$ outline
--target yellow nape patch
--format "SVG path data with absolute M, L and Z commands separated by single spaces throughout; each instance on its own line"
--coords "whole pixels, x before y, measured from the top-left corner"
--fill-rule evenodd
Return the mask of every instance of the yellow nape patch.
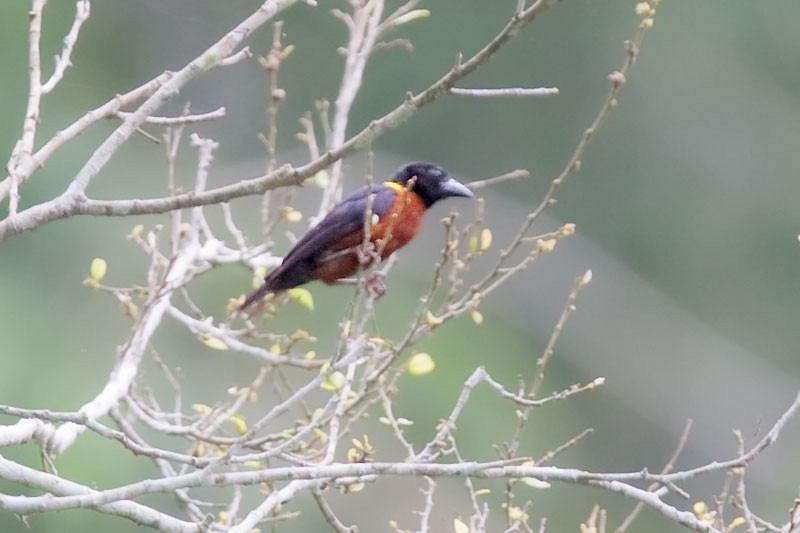
M 403 191 L 404 191 L 405 187 L 402 185 L 396 182 L 390 181 L 386 181 L 382 184 L 394 190 L 399 193 Z

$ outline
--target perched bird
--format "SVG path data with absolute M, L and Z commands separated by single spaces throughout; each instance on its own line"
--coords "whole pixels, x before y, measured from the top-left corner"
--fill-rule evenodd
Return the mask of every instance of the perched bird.
M 244 310 L 270 293 L 285 290 L 318 279 L 330 284 L 352 276 L 362 267 L 369 265 L 379 254 L 381 261 L 409 242 L 418 232 L 425 211 L 439 200 L 454 196 L 474 197 L 469 188 L 451 176 L 441 167 L 432 163 L 414 162 L 405 165 L 397 171 L 393 178 L 378 185 L 363 188 L 338 204 L 315 226 L 308 231 L 285 256 L 281 265 L 267 275 L 262 286 L 248 296 L 239 309 Z M 370 233 L 371 250 L 364 250 L 365 220 L 370 195 L 374 195 L 371 206 Z

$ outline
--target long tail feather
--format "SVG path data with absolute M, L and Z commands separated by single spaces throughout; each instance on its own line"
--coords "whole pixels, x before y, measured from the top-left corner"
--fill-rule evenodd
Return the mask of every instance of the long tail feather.
M 259 301 L 271 291 L 270 284 L 266 281 L 256 290 L 249 294 L 242 305 L 238 309 L 238 311 L 242 312 L 255 303 Z

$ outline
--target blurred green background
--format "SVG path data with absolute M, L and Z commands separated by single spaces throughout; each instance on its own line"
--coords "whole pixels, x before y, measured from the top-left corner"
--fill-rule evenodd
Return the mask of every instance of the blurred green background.
M 416 421 L 411 436 L 423 443 L 451 407 L 466 377 L 480 364 L 512 388 L 517 375 L 530 376 L 575 277 L 590 267 L 595 274 L 557 347 L 545 390 L 605 376 L 606 387 L 533 413 L 521 452 L 537 457 L 588 426 L 595 434 L 560 457 L 555 464 L 603 471 L 658 470 L 670 454 L 687 418 L 695 424 L 679 468 L 735 456 L 731 428 L 741 428 L 749 444 L 761 438 L 798 391 L 797 323 L 800 312 L 797 201 L 800 196 L 800 42 L 797 38 L 800 2 L 664 1 L 614 112 L 583 158 L 583 170 L 567 182 L 540 228 L 543 232 L 565 222 L 577 223 L 577 233 L 482 304 L 485 322 L 479 329 L 467 317 L 438 331 L 421 346 L 436 357 L 437 369 L 427 377 L 403 380 L 396 413 Z M 443 98 L 374 144 L 377 171 L 387 173 L 407 159 L 434 160 L 469 182 L 524 167 L 532 178 L 486 191 L 487 217 L 499 248 L 507 240 L 564 164 L 607 91 L 606 75 L 617 68 L 637 22 L 633 1 L 568 0 L 540 18 L 483 69 L 460 84 L 467 87 L 558 86 L 559 96 L 499 99 Z M 74 409 L 97 394 L 129 329 L 114 300 L 80 285 L 94 256 L 106 257 L 110 266 L 108 282 L 120 286 L 141 282 L 148 259 L 124 236 L 136 222 L 150 227 L 167 221 L 164 216 L 131 219 L 83 218 L 57 222 L 0 243 L 0 403 L 33 408 Z M 107 0 L 94 3 L 65 80 L 42 104 L 41 141 L 97 105 L 168 69 L 179 69 L 259 5 L 245 0 Z M 396 48 L 375 53 L 348 127 L 352 133 L 400 103 L 406 91 L 424 89 L 451 66 L 458 51 L 468 56 L 499 31 L 517 2 L 438 1 L 422 2 L 433 16 L 398 28 L 393 36 L 412 40 L 414 52 Z M 226 106 L 226 119 L 189 128 L 221 142 L 211 174 L 212 186 L 261 174 L 265 158 L 257 133 L 264 130 L 265 85 L 262 70 L 253 61 L 201 76 L 161 112 L 175 115 L 188 99 L 197 113 Z M 334 100 L 340 79 L 345 30 L 328 12 L 346 2 L 322 2 L 320 7 L 297 6 L 284 14 L 286 41 L 297 48 L 282 68 L 280 84 L 288 93 L 280 114 L 280 161 L 302 162 L 306 152 L 294 138 L 298 118 L 321 98 Z M 258 366 L 243 356 L 210 352 L 181 329 L 169 324 L 155 339 L 161 357 L 184 371 L 187 402 L 215 403 L 229 386 L 250 380 Z M 20 133 L 27 91 L 27 2 L 1 3 L 0 151 L 8 155 Z M 381 335 L 396 339 L 414 311 L 442 242 L 437 222 L 455 202 L 428 215 L 427 233 L 404 250 L 378 309 Z M 780 524 L 798 490 L 800 419 L 749 469 L 750 506 Z M 166 189 L 163 148 L 139 136 L 119 151 L 88 190 L 97 198 L 154 196 Z M 333 500 L 345 521 L 358 523 L 364 531 L 387 531 L 390 518 L 412 528 L 423 499 L 414 480 L 385 480 L 360 495 Z M 533 516 L 548 516 L 548 531 L 575 531 L 595 501 L 609 507 L 610 523 L 616 527 L 634 503 L 593 489 L 555 484 L 549 491 L 517 488 L 519 498 L 533 498 Z M 64 475 L 99 487 L 138 478 L 152 467 L 87 434 L 57 462 Z M 508 439 L 514 424 L 513 407 L 479 388 L 457 430 L 463 453 L 470 459 L 493 459 L 492 443 Z M 60 193 L 114 124 L 105 122 L 61 150 L 21 191 L 24 207 Z M 320 337 L 319 352 L 333 336 L 351 289 L 312 286 L 318 308 L 313 314 L 288 308 L 282 324 L 297 323 Z M 227 298 L 248 290 L 251 276 L 240 267 L 223 267 L 197 284 L 194 291 L 203 307 L 220 316 Z M 135 526 L 85 510 L 31 517 L 30 531 L 135 530 Z M 42 48 L 46 74 L 72 20 L 74 3 L 61 0 L 46 6 Z M 468 502 L 460 480 L 441 480 L 434 530 L 445 531 L 456 514 L 469 514 Z M 259 241 L 257 200 L 234 201 L 235 215 L 253 243 Z M 312 531 L 324 528 L 309 498 L 290 503 L 304 514 L 280 531 Z M 686 484 L 693 497 L 707 499 L 721 487 L 721 474 Z M 647 511 L 633 531 L 675 531 L 679 528 Z M 347 190 L 359 186 L 365 165 L 361 156 L 346 160 Z M 193 177 L 194 154 L 184 149 L 178 172 L 185 186 Z M 264 27 L 249 44 L 256 55 L 267 52 L 273 31 Z M 33 449 L 4 448 L 3 455 L 39 465 Z M 28 531 L 14 516 L 0 513 L 0 532 Z M 307 188 L 297 191 L 298 207 L 314 205 L 320 192 Z M 491 502 L 501 498 L 501 484 L 477 483 L 494 489 Z M 491 529 L 502 530 L 499 508 Z M 459 203 L 465 221 L 473 208 Z M 3 492 L 22 490 L 0 481 Z M 287 224 L 278 231 L 303 231 Z

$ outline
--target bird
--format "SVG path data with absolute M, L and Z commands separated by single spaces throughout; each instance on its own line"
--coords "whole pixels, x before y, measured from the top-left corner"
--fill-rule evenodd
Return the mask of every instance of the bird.
M 424 212 L 438 201 L 452 197 L 474 198 L 472 191 L 437 164 L 425 162 L 410 162 L 398 169 L 392 178 L 379 185 L 366 186 L 340 202 L 317 224 L 298 240 L 284 257 L 281 264 L 266 276 L 262 285 L 250 294 L 239 307 L 239 311 L 244 311 L 270 293 L 277 293 L 316 280 L 331 284 L 339 283 L 349 278 L 379 258 L 383 260 L 412 240 L 420 229 Z M 368 250 L 364 250 L 366 215 L 371 210 L 369 222 L 370 245 Z

